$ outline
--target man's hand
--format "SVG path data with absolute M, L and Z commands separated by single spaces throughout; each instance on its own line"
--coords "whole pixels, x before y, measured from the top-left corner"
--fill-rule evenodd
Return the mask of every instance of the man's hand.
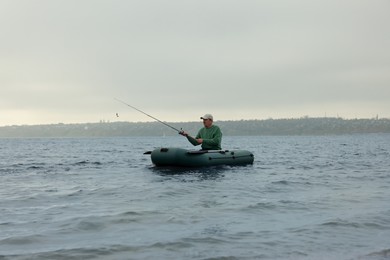
M 183 130 L 178 133 L 181 135 L 187 137 L 188 135 L 188 133 Z
M 199 143 L 197 144 L 202 144 L 203 143 L 203 139 L 200 138 L 198 139 L 195 140 Z

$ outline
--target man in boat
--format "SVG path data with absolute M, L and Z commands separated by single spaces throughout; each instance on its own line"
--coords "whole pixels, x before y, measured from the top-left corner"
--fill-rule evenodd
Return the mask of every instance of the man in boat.
M 213 125 L 213 116 L 210 114 L 206 114 L 202 117 L 199 118 L 203 120 L 203 123 L 204 127 L 200 129 L 198 133 L 195 138 L 191 137 L 187 132 L 183 131 L 182 131 L 178 133 L 184 136 L 187 137 L 188 141 L 195 146 L 200 145 L 201 145 L 203 151 L 204 150 L 221 150 L 221 147 L 222 133 L 220 129 L 217 125 Z

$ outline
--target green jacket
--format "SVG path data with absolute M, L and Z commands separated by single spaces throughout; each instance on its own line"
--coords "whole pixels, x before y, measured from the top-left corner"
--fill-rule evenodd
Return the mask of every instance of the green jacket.
M 203 139 L 202 148 L 204 150 L 219 150 L 223 149 L 221 147 L 222 133 L 219 127 L 215 125 L 213 125 L 209 128 L 205 128 L 205 127 L 201 128 L 195 138 L 191 137 L 192 136 L 187 136 L 187 138 L 194 146 L 199 145 L 196 140 L 196 139 L 200 138 Z

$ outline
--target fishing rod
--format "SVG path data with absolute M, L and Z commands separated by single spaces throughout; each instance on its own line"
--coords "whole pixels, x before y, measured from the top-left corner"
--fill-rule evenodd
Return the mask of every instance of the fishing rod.
M 176 131 L 179 133 L 183 131 L 182 130 L 178 130 L 178 129 L 160 120 L 150 115 L 135 107 L 129 104 L 128 104 L 125 102 L 116 98 L 113 98 L 117 101 L 129 107 L 134 109 L 155 120 Z

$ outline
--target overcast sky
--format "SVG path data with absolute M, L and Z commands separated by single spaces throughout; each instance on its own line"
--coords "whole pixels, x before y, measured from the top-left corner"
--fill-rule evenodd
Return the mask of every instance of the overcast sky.
M 316 117 L 371 118 L 376 116 L 390 118 L 390 0 L 165 0 L 0 0 L 0 125 L 93 122 L 104 121 L 153 121 L 144 115 L 114 100 L 118 98 L 164 121 L 196 121 L 204 113 L 212 113 L 216 120 Z

